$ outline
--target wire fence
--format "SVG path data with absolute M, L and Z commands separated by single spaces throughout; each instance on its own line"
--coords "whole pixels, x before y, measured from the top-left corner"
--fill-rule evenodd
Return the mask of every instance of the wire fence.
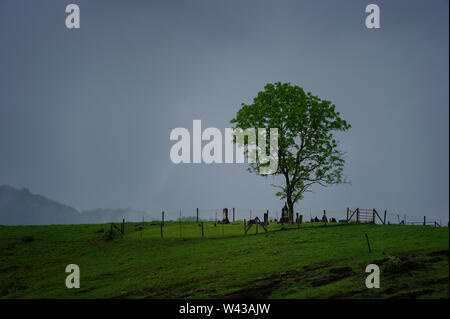
M 284 218 L 282 224 L 280 220 L 280 210 L 260 208 L 197 208 L 173 210 L 161 210 L 160 215 L 149 217 L 142 216 L 141 220 L 128 219 L 124 218 L 120 220 L 121 225 L 112 226 L 117 221 L 112 221 L 111 229 L 123 234 L 129 234 L 133 238 L 137 237 L 143 239 L 150 238 L 173 239 L 202 238 L 213 238 L 241 236 L 292 229 L 314 229 L 318 227 L 330 227 L 348 225 L 355 221 L 359 223 L 418 225 L 439 226 L 448 226 L 448 223 L 443 225 L 441 219 L 429 216 L 418 216 L 403 214 L 381 209 L 350 208 L 326 210 L 306 209 L 294 211 L 294 223 L 289 225 Z M 303 217 L 297 219 L 297 213 Z
M 262 220 L 267 212 L 269 220 L 280 220 L 282 209 L 266 208 L 252 208 L 230 207 L 228 209 L 228 218 L 232 221 L 234 216 L 234 221 L 240 221 L 253 219 L 257 217 Z M 151 217 L 146 216 L 145 221 L 160 221 L 164 212 L 164 221 L 197 221 L 197 208 L 191 208 L 189 209 L 180 209 L 176 210 L 172 209 L 163 209 L 158 213 L 150 213 Z M 217 222 L 223 219 L 223 208 L 198 208 L 198 221 L 213 221 Z M 294 219 L 297 213 L 303 216 L 303 221 L 307 222 L 317 217 L 321 219 L 324 213 L 324 210 L 302 209 L 294 210 Z M 346 209 L 338 210 L 330 210 L 326 209 L 326 216 L 330 218 L 333 217 L 337 220 L 345 219 Z M 133 221 L 139 221 L 138 219 Z
M 138 222 L 143 220 L 148 222 L 165 220 L 166 221 L 198 222 L 205 221 L 217 223 L 223 219 L 223 208 L 202 208 L 163 209 L 159 212 L 155 212 L 137 217 L 130 218 L 127 216 L 123 216 L 127 221 Z M 371 211 L 375 209 L 383 220 L 386 211 L 385 224 L 392 224 L 419 225 L 432 225 L 437 224 L 440 226 L 448 226 L 448 220 L 444 220 L 440 217 L 429 214 L 422 216 L 401 213 L 383 208 L 367 208 L 359 207 L 360 211 Z M 268 218 L 272 221 L 276 220 L 280 221 L 282 208 L 260 208 L 228 207 L 228 218 L 230 222 L 248 220 L 258 217 L 262 221 L 265 213 L 268 213 Z M 320 221 L 324 215 L 329 219 L 333 218 L 337 221 L 347 221 L 347 208 L 338 209 L 332 208 L 328 208 L 321 210 L 309 208 L 294 209 L 294 221 L 297 213 L 303 216 L 303 222 L 309 222 L 317 217 Z M 378 217 L 374 219 L 376 224 L 383 224 Z M 357 207 L 348 207 L 351 213 L 355 211 Z
M 369 209 L 365 208 L 359 208 L 360 211 L 369 211 L 376 210 L 384 220 L 384 214 L 386 214 L 385 224 L 393 224 L 416 225 L 425 225 L 444 226 L 448 226 L 448 221 L 443 220 L 441 217 L 435 216 L 428 214 L 421 216 L 414 215 L 401 213 L 380 208 L 373 208 Z M 375 218 L 375 223 L 380 224 L 382 223 L 379 218 Z M 349 208 L 350 212 L 354 212 L 357 208 Z

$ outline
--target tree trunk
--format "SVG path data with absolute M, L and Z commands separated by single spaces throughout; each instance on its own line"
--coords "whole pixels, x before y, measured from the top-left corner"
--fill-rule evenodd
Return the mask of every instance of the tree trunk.
M 289 220 L 289 224 L 293 224 L 294 220 L 294 204 L 291 198 L 289 196 L 287 199 L 288 206 Z
M 286 186 L 286 198 L 288 206 L 288 210 L 289 224 L 293 224 L 294 216 L 294 203 L 292 199 L 292 191 L 290 186 L 290 182 L 289 178 L 288 173 L 285 173 L 284 176 L 285 176 Z

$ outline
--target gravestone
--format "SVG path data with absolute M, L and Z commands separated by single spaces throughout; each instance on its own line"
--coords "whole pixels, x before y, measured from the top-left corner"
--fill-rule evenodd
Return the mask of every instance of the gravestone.
M 228 216 L 228 208 L 223 208 L 223 217 L 222 221 L 218 222 L 222 224 L 227 224 L 231 222 L 229 221 Z
M 327 217 L 326 216 L 326 212 L 324 209 L 324 213 L 322 218 L 322 222 L 327 223 L 328 221 Z
M 287 203 L 285 203 L 284 208 L 283 206 L 282 211 L 279 223 L 289 223 L 289 210 L 287 206 Z

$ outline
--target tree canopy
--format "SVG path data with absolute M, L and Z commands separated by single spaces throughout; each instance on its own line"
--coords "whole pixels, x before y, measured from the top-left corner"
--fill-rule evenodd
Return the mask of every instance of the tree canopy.
M 304 91 L 301 87 L 287 83 L 278 82 L 273 84 L 269 83 L 257 95 L 249 105 L 243 103 L 235 118 L 230 121 L 236 129 L 261 128 L 278 128 L 278 166 L 274 174 L 284 176 L 284 185 L 273 185 L 280 190 L 275 194 L 286 201 L 289 209 L 289 221 L 293 222 L 293 208 L 295 203 L 303 198 L 305 192 L 309 191 L 314 184 L 325 186 L 344 182 L 343 169 L 345 161 L 343 152 L 338 149 L 338 143 L 334 136 L 335 132 L 348 130 L 351 126 L 341 117 L 334 104 Z M 268 164 L 257 160 L 249 165 L 249 171 L 259 172 L 261 167 Z M 269 142 L 264 145 L 269 150 Z

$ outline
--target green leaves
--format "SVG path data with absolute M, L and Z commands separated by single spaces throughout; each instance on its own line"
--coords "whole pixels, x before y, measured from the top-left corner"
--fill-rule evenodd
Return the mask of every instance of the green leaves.
M 309 190 L 313 184 L 319 184 L 325 186 L 331 184 L 341 183 L 344 161 L 342 152 L 338 150 L 338 145 L 333 133 L 337 131 L 346 131 L 351 127 L 336 111 L 335 105 L 328 101 L 315 96 L 299 87 L 288 83 L 267 83 L 263 91 L 259 92 L 250 105 L 243 103 L 235 118 L 230 121 L 237 128 L 277 128 L 279 133 L 278 148 L 278 169 L 277 173 L 285 176 L 286 184 L 282 191 L 275 194 L 283 198 L 291 198 L 292 204 L 303 197 L 303 193 Z M 261 164 L 257 162 L 251 165 L 250 171 L 257 172 Z

